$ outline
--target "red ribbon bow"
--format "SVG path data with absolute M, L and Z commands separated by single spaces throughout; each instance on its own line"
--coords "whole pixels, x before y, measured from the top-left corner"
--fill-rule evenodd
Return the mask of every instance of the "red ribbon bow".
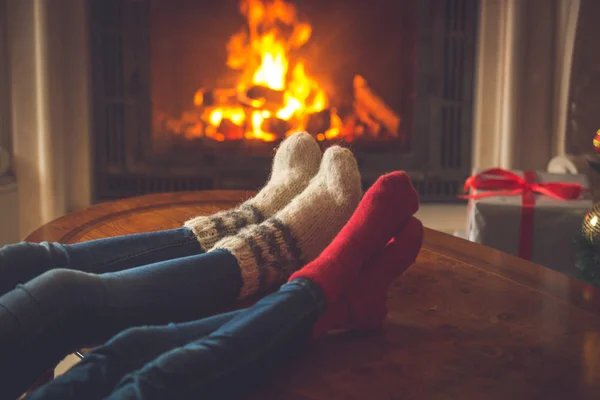
M 557 182 L 537 183 L 535 172 L 525 170 L 522 177 L 510 171 L 499 168 L 491 168 L 483 171 L 468 178 L 464 186 L 464 191 L 477 190 L 486 190 L 485 192 L 473 193 L 458 197 L 466 199 L 478 199 L 497 196 L 507 196 L 522 195 L 522 210 L 520 227 L 519 250 L 519 256 L 525 259 L 531 259 L 533 239 L 533 215 L 535 204 L 535 193 L 537 193 L 561 200 L 575 200 L 579 198 L 583 190 L 580 184 Z

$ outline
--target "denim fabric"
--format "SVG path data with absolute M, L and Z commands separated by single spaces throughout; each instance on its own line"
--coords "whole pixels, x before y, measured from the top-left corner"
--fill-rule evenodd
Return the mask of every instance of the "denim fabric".
M 39 244 L 24 242 L 0 247 L 0 296 L 11 290 L 18 284 L 24 283 L 49 270 L 59 268 L 72 269 L 99 274 L 101 273 L 114 272 L 152 263 L 204 253 L 192 231 L 186 228 L 175 229 L 121 236 L 72 244 L 66 244 L 43 242 Z
M 67 372 L 45 385 L 28 396 L 27 400 L 53 400 L 84 399 L 88 400 L 101 399 L 108 395 L 124 376 L 141 368 L 147 363 L 165 352 L 185 345 L 191 341 L 207 336 L 238 315 L 242 310 L 222 314 L 186 323 L 173 323 L 161 326 L 147 326 L 131 328 L 115 336 L 104 345 L 86 354 L 84 358 Z
M 195 320 L 220 311 L 234 302 L 242 285 L 242 279 L 237 260 L 228 251 L 218 250 L 213 252 L 183 257 L 99 275 L 75 270 L 59 268 L 48 271 L 9 292 L 0 298 L 0 387 L 6 398 L 16 397 L 47 369 L 51 368 L 67 354 L 79 348 L 104 342 L 122 330 L 136 326 Z
M 262 299 L 252 307 L 244 311 L 209 335 L 163 354 L 140 369 L 126 376 L 106 399 L 111 400 L 134 399 L 225 399 L 237 397 L 265 377 L 269 369 L 290 356 L 292 352 L 301 349 L 309 339 L 312 326 L 325 309 L 325 299 L 319 288 L 307 279 L 297 279 L 285 285 L 277 292 Z
M 313 324 L 325 308 L 325 301 L 320 289 L 309 280 L 297 279 L 281 287 L 279 291 L 264 298 L 250 308 L 193 322 L 159 327 L 135 328 L 122 333 L 100 348 L 94 351 L 65 375 L 44 386 L 29 396 L 27 400 L 46 399 L 161 399 L 224 399 L 236 396 L 264 378 L 269 369 L 306 343 Z

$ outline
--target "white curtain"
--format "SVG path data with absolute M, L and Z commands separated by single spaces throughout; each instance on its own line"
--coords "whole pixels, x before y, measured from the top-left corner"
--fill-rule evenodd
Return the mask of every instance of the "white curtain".
M 19 224 L 21 236 L 25 236 L 43 224 L 75 208 L 86 206 L 90 201 L 90 147 L 89 143 L 90 111 L 89 87 L 88 24 L 86 1 L 76 0 L 47 1 L 43 0 L 6 0 L 7 3 L 13 143 L 19 202 Z
M 565 123 L 572 54 L 580 0 L 481 0 L 478 42 L 473 154 L 473 164 L 475 168 L 486 168 L 494 166 L 521 169 L 544 169 L 552 156 L 564 154 Z

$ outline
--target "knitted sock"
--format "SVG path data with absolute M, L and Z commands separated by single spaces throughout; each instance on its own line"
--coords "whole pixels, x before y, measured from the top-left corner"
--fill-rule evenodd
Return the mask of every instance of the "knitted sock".
M 238 235 L 225 238 L 216 244 L 213 249 L 225 249 L 232 253 L 238 261 L 241 270 L 244 283 L 240 293 L 241 298 L 247 297 L 261 288 L 284 282 L 290 274 L 302 265 L 318 256 L 346 222 L 356 207 L 362 194 L 360 177 L 356 161 L 350 151 L 334 145 L 326 150 L 318 173 L 303 192 L 292 200 L 286 207 L 261 224 L 250 226 L 242 230 Z
M 318 258 L 291 276 L 290 280 L 301 277 L 310 279 L 321 288 L 326 298 L 327 304 L 333 304 L 340 295 L 342 290 L 356 279 L 363 265 L 382 249 L 386 244 L 418 209 L 418 196 L 406 174 L 402 172 L 394 172 L 380 177 L 367 192 L 349 221 L 331 243 Z
M 313 176 L 317 173 L 321 159 L 321 151 L 318 145 L 310 134 L 302 132 L 293 134 L 281 143 L 274 157 L 271 175 L 267 184 L 259 193 L 236 208 L 207 216 L 199 216 L 187 221 L 184 225 L 193 231 L 204 250 L 208 251 L 222 238 L 236 234 L 243 227 L 261 222 L 286 206 L 291 200 L 305 189 Z
M 380 328 L 387 314 L 387 294 L 393 281 L 407 269 L 414 261 L 422 245 L 423 229 L 421 222 L 412 216 L 400 233 L 396 235 L 374 259 L 366 264 L 355 281 L 343 290 L 339 298 L 333 303 L 327 306 L 325 313 L 319 318 L 313 327 L 312 334 L 313 338 L 319 337 L 334 329 L 374 330 Z

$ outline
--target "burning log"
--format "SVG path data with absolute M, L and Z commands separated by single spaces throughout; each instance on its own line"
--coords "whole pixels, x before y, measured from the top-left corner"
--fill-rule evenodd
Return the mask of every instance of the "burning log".
M 244 129 L 240 126 L 236 125 L 235 123 L 228 119 L 223 118 L 216 132 L 223 134 L 225 139 L 230 140 L 238 140 L 244 138 Z
M 370 114 L 368 109 L 361 104 L 356 101 L 354 103 L 354 111 L 359 121 L 364 124 L 369 133 L 370 133 L 374 136 L 378 135 L 378 134 L 381 129 L 381 124 L 377 121 L 372 118 Z
M 326 109 L 321 111 L 310 114 L 307 118 L 306 127 L 306 131 L 312 135 L 316 135 L 320 133 L 323 133 L 328 130 L 331 126 L 331 109 Z
M 264 120 L 261 126 L 261 128 L 264 132 L 271 133 L 281 138 L 283 138 L 287 132 L 292 128 L 288 121 L 283 120 L 275 117 L 269 117 Z
M 361 75 L 356 75 L 353 80 L 355 103 L 355 108 L 360 119 L 368 126 L 375 120 L 385 127 L 389 134 L 395 137 L 399 134 L 400 117 L 392 110 L 384 102 L 369 86 L 365 79 Z M 370 121 L 366 122 L 367 117 Z
M 195 93 L 194 98 L 194 103 L 196 107 L 205 107 L 216 106 L 233 105 L 237 104 L 237 92 L 235 89 L 223 88 L 216 88 L 214 89 L 200 89 Z
M 247 96 L 252 99 L 263 99 L 268 102 L 274 103 L 283 104 L 284 98 L 284 92 L 276 90 L 263 86 L 253 86 L 246 91 Z
M 184 137 L 187 139 L 192 139 L 196 138 L 201 137 L 204 135 L 204 125 L 200 122 L 198 122 L 194 124 L 187 127 L 186 128 L 184 133 Z
M 284 92 L 276 90 L 263 86 L 256 85 L 251 87 L 244 92 L 239 92 L 237 98 L 240 103 L 255 108 L 262 108 L 272 110 L 276 110 L 284 106 Z

